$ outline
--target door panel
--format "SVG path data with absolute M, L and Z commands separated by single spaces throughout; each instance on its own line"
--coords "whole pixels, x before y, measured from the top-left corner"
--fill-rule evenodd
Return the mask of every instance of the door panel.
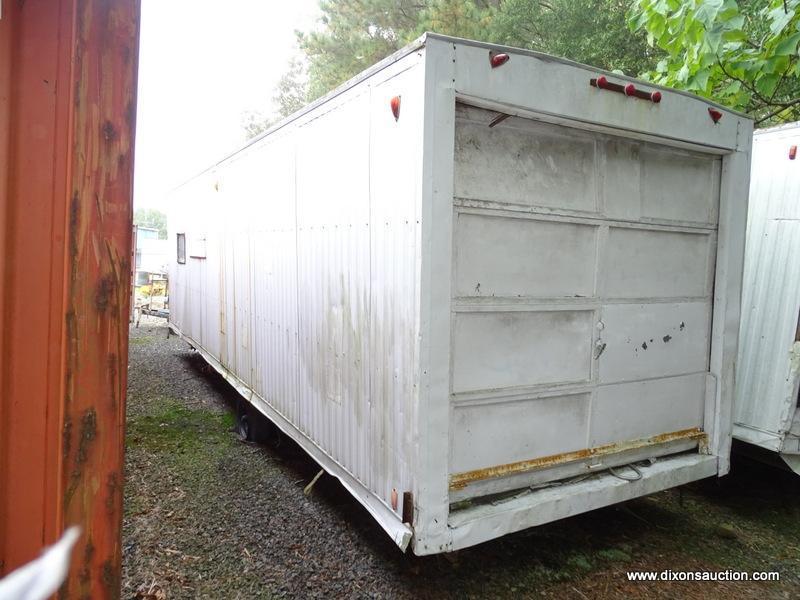
M 454 349 L 453 392 L 503 389 L 568 382 L 589 381 L 591 374 L 591 335 L 594 318 L 593 311 L 560 310 L 556 311 L 465 312 L 457 314 L 454 325 Z
M 635 440 L 695 428 L 701 425 L 705 395 L 705 373 L 695 373 L 689 375 L 628 383 L 599 386 L 592 408 L 590 431 L 590 446 L 595 447 L 624 441 Z
M 719 158 L 513 117 L 489 127 L 497 113 L 457 104 L 455 167 L 451 404 L 451 474 L 478 470 L 503 472 L 495 466 L 549 464 L 595 456 L 592 449 L 602 446 L 603 456 L 632 445 L 653 444 L 673 433 L 702 429 L 707 390 L 720 163 Z M 614 456 L 602 458 L 612 465 Z
M 594 258 L 596 251 L 598 226 L 591 225 L 463 213 L 458 218 L 455 265 L 456 296 L 525 296 L 538 297 L 579 295 L 588 297 L 593 294 L 595 270 Z M 509 256 L 519 257 L 519 260 L 509 260 Z
M 601 384 L 657 378 L 706 371 L 708 367 L 710 320 L 709 306 L 704 302 L 686 302 L 682 303 L 616 304 L 605 305 L 601 313 L 602 330 L 600 334 L 601 343 L 605 345 L 603 353 L 597 361 L 599 369 L 598 378 Z
M 592 395 L 585 393 L 495 403 L 491 405 L 464 406 L 454 410 L 454 440 L 453 455 L 455 460 L 452 466 L 453 472 L 462 472 L 522 461 L 538 456 L 549 456 L 582 449 L 586 444 Z M 563 426 L 557 429 L 550 425 L 557 418 Z
M 694 297 L 706 295 L 708 286 L 708 258 L 713 237 L 706 233 L 693 233 L 610 226 L 605 257 L 605 279 L 601 283 L 603 295 L 608 298 L 675 298 L 687 296 Z

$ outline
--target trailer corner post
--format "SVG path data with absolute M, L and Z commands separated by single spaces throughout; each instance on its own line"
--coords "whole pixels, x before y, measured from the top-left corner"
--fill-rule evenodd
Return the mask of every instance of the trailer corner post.
M 453 196 L 453 161 L 455 130 L 455 47 L 447 42 L 429 38 L 426 43 L 425 68 L 425 102 L 423 156 L 422 244 L 424 248 L 421 278 L 421 332 L 422 340 L 420 409 L 418 413 L 419 446 L 417 460 L 419 469 L 418 490 L 416 495 L 417 517 L 414 546 L 427 554 L 449 549 L 447 521 L 449 510 L 449 494 L 447 477 L 449 462 L 450 388 L 451 288 Z M 425 531 L 425 538 L 417 538 L 416 530 Z
M 0 353 L 0 572 L 2 576 L 32 559 L 71 525 L 80 525 L 82 534 L 72 553 L 71 567 L 61 593 L 66 597 L 117 598 L 120 594 L 124 427 L 127 374 L 127 330 L 129 303 L 134 131 L 140 0 L 62 0 L 36 4 L 2 0 L 0 25 L 0 171 L 0 262 L 4 271 L 0 305 L 3 325 Z
M 719 463 L 718 476 L 726 475 L 730 469 L 731 434 L 733 426 L 733 405 L 731 399 L 734 393 L 736 360 L 738 348 L 738 333 L 741 310 L 742 274 L 743 269 L 747 220 L 753 121 L 739 118 L 737 145 L 733 152 L 723 157 L 720 187 L 719 235 L 714 288 L 712 343 L 709 368 L 716 379 L 713 422 L 710 442 L 713 454 L 717 454 Z

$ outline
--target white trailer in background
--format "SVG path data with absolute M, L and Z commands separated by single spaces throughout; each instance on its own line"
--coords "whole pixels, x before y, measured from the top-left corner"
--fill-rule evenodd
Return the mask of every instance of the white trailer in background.
M 800 123 L 756 131 L 753 143 L 753 174 L 750 190 L 739 353 L 737 372 L 734 435 L 737 439 L 777 453 L 793 471 L 800 473 L 800 411 L 798 407 L 798 392 L 800 385 L 800 249 L 800 161 L 797 157 L 797 149 L 800 144 Z
M 256 407 L 350 490 L 401 547 L 424 555 L 463 548 L 519 530 L 728 471 L 752 121 L 698 97 L 653 86 L 541 54 L 429 34 L 278 125 L 175 191 L 169 225 L 180 255 L 171 268 L 171 325 Z

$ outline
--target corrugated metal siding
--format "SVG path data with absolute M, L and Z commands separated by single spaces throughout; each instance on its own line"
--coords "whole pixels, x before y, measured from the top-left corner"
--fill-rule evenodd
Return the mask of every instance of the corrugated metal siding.
M 368 392 L 370 359 L 368 347 L 368 334 L 373 323 L 369 312 L 370 268 L 369 238 L 374 225 L 369 218 L 369 119 L 363 117 L 369 112 L 369 88 L 364 86 L 338 101 L 328 111 L 302 127 L 298 133 L 296 174 L 297 194 L 298 303 L 301 413 L 298 420 L 308 435 L 333 456 L 341 459 L 350 472 L 376 492 L 374 479 L 359 466 L 360 449 L 369 453 L 373 461 L 378 459 L 381 449 L 372 444 L 373 427 L 369 425 L 370 399 Z M 365 437 L 350 435 L 353 431 L 364 432 Z M 328 144 L 321 140 L 334 140 L 335 150 Z
M 737 369 L 735 419 L 736 424 L 780 436 L 790 428 L 797 401 L 798 354 L 793 349 L 800 310 L 800 270 L 796 267 L 800 253 L 800 161 L 788 159 L 790 146 L 800 144 L 800 129 L 797 125 L 758 132 L 754 135 L 752 172 L 748 218 L 739 351 Z M 739 430 L 738 436 L 753 441 L 760 433 L 748 434 Z
M 351 89 L 306 116 L 263 139 L 177 190 L 170 223 L 172 240 L 177 232 L 208 237 L 206 259 L 187 258 L 186 265 L 173 265 L 171 320 L 185 335 L 198 343 L 388 505 L 393 487 L 401 494 L 412 489 L 410 464 L 418 374 L 421 155 L 416 149 L 422 136 L 423 69 L 413 69 L 421 57 L 412 55 L 395 64 L 389 71 Z M 401 119 L 396 122 L 388 107 L 391 96 L 402 94 Z

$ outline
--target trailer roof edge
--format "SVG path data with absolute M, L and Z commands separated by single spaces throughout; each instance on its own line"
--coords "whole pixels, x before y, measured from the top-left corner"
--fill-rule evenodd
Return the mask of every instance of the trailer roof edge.
M 269 136 L 320 106 L 335 98 L 373 75 L 390 66 L 406 56 L 424 47 L 427 39 L 431 34 L 426 33 L 404 47 L 346 81 L 324 95 L 269 127 L 268 129 L 249 140 L 232 152 L 173 187 L 170 191 L 176 190 L 197 177 L 221 165 L 259 141 Z
M 568 59 L 528 49 L 505 45 L 478 41 L 429 32 L 422 37 L 463 45 L 483 48 L 534 57 L 547 62 L 552 62 L 595 71 L 599 74 L 605 74 L 615 78 L 641 83 L 656 89 L 674 93 L 701 101 L 742 118 L 753 120 L 753 117 L 712 100 L 686 91 L 664 86 L 648 81 L 627 75 L 609 71 L 596 67 Z
M 754 136 L 759 135 L 772 134 L 792 131 L 792 130 L 800 128 L 800 121 L 795 122 L 785 123 L 765 128 L 758 129 L 754 131 Z
M 541 60 L 595 71 L 599 74 L 603 74 L 633 82 L 639 82 L 653 88 L 677 94 L 701 101 L 744 119 L 753 120 L 751 116 L 711 100 L 686 91 L 667 87 L 626 75 L 605 70 L 564 58 L 532 50 L 444 35 L 432 32 L 426 32 L 412 42 L 363 71 L 301 109 L 282 119 L 261 133 L 215 162 L 191 176 L 169 190 L 167 195 L 199 176 L 211 171 L 234 157 L 254 144 L 280 130 L 311 111 L 335 98 L 373 75 L 390 66 L 406 56 L 426 46 L 428 39 L 457 44 L 507 52 L 533 57 Z

